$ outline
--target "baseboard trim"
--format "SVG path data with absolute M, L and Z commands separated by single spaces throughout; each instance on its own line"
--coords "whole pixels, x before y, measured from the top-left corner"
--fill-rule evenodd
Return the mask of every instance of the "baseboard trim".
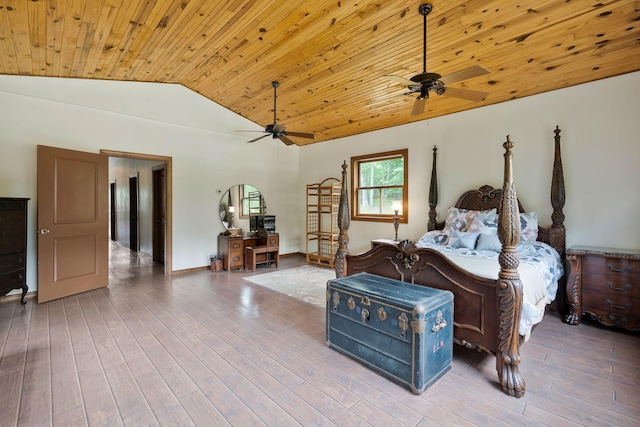
M 11 302 L 18 301 L 21 299 L 22 294 L 20 293 L 16 293 L 14 294 L 9 294 L 2 297 L 0 297 L 0 303 L 7 303 Z M 32 299 L 35 299 L 37 296 L 37 291 L 29 291 L 25 296 L 25 301 Z

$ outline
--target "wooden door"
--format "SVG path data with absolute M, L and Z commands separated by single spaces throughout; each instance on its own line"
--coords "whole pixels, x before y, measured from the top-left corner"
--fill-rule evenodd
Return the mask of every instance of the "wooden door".
M 108 286 L 108 156 L 43 146 L 38 146 L 37 152 L 38 234 L 38 302 L 40 303 L 102 287 Z
M 138 238 L 139 233 L 138 224 L 139 213 L 138 210 L 138 176 L 129 176 L 129 196 L 130 208 L 129 212 L 130 234 L 130 240 L 129 245 L 131 251 L 137 252 L 139 247 Z
M 166 186 L 165 165 L 161 167 L 152 170 L 153 178 L 153 186 L 152 190 L 153 198 L 153 212 L 152 251 L 153 261 L 157 263 L 164 264 L 165 252 L 165 233 L 166 211 Z
M 111 182 L 110 185 L 110 237 L 112 241 L 117 241 L 117 232 L 116 195 L 116 182 Z

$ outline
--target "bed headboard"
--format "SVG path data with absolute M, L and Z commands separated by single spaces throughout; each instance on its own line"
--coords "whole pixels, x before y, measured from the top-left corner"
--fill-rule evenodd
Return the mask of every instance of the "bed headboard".
M 499 210 L 502 197 L 502 189 L 496 189 L 489 185 L 484 185 L 478 189 L 470 190 L 461 195 L 457 202 L 455 203 L 455 207 L 464 209 L 475 210 L 489 210 L 494 208 Z M 524 212 L 524 211 L 520 202 L 518 199 L 518 207 L 520 212 Z
M 555 248 L 561 256 L 565 254 L 566 242 L 566 229 L 565 231 L 563 209 L 565 201 L 565 193 L 560 144 L 560 130 L 557 125 L 554 131 L 555 147 L 551 191 L 551 204 L 554 209 L 551 218 L 553 224 L 549 227 L 539 227 L 538 240 L 546 243 Z M 489 185 L 484 185 L 480 188 L 467 191 L 460 196 L 454 206 L 458 208 L 473 210 L 487 210 L 495 208 L 500 212 L 500 206 L 502 198 L 502 189 L 497 189 Z M 433 166 L 429 194 L 429 215 L 428 230 L 444 229 L 444 222 L 436 222 L 437 190 L 436 161 L 437 147 L 433 148 Z M 518 199 L 518 208 L 520 212 L 525 212 L 522 205 Z

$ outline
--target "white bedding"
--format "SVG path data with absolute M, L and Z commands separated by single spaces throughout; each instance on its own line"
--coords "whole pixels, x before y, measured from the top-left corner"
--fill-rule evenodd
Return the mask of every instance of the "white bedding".
M 561 257 L 551 246 L 541 242 L 519 244 L 518 251 L 520 258 L 518 270 L 523 287 L 523 304 L 518 333 L 528 339 L 533 325 L 539 323 L 543 318 L 545 307 L 555 299 L 557 291 L 557 283 L 564 273 Z M 494 251 L 457 248 L 435 243 L 428 233 L 415 244 L 419 247 L 426 247 L 438 250 L 455 264 L 468 271 L 479 276 L 497 280 L 500 267 L 498 260 L 499 253 Z

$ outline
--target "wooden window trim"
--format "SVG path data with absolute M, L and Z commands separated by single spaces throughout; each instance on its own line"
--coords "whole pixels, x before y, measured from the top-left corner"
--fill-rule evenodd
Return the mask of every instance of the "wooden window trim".
M 390 158 L 400 157 L 404 158 L 404 169 L 402 207 L 402 211 L 398 216 L 399 218 L 398 223 L 408 223 L 408 194 L 409 190 L 408 181 L 408 149 L 396 150 L 359 156 L 351 157 L 351 215 L 351 219 L 359 221 L 386 222 L 394 222 L 395 218 L 395 214 L 381 214 L 377 215 L 367 214 L 358 214 L 359 198 L 358 200 L 359 180 L 360 171 L 359 166 L 362 163 Z M 386 188 L 384 187 L 366 187 L 369 188 Z

